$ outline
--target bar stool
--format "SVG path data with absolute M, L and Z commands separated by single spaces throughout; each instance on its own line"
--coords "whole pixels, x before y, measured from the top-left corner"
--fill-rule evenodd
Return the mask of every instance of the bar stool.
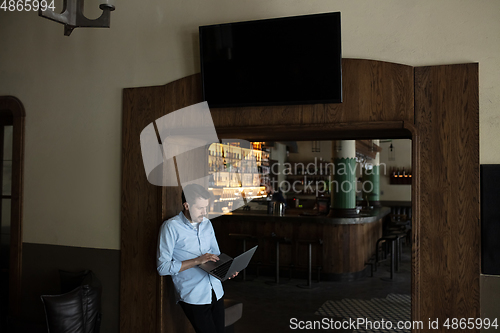
M 399 267 L 401 262 L 402 252 L 402 247 L 401 240 L 406 240 L 406 232 L 401 231 L 399 232 L 393 232 L 389 235 L 393 235 L 396 236 L 396 264 L 395 271 L 398 272 L 399 272 Z
M 273 284 L 279 284 L 279 276 L 280 278 L 279 270 L 280 266 L 279 262 L 280 256 L 280 244 L 290 244 L 291 246 L 292 242 L 290 238 L 284 237 L 277 237 L 273 232 L 271 238 L 275 243 L 276 245 L 276 274 L 275 281 L 270 283 Z M 292 263 L 290 266 L 289 275 L 291 280 L 291 272 L 293 265 Z
M 391 244 L 391 261 L 390 278 L 392 281 L 394 272 L 394 266 L 395 262 L 394 257 L 396 249 L 395 250 L 395 245 L 397 242 L 398 237 L 395 235 L 386 235 L 388 236 L 384 236 L 377 240 L 376 245 L 376 254 L 375 267 L 375 271 L 377 271 L 377 266 L 379 262 L 384 261 L 387 259 L 387 243 L 390 242 Z M 384 242 L 385 246 L 385 256 L 384 260 L 379 260 L 379 246 L 381 242 Z
M 248 234 L 239 234 L 231 233 L 230 232 L 229 237 L 236 240 L 242 241 L 243 249 L 242 247 L 243 252 L 242 253 L 246 252 L 246 242 L 248 241 L 258 243 L 259 240 L 258 237 Z M 246 281 L 246 269 L 244 269 L 243 272 L 242 277 L 243 275 L 243 281 Z M 257 277 L 258 275 L 258 265 L 257 267 Z M 257 265 L 259 264 L 258 262 Z
M 389 233 L 397 231 L 401 231 L 406 230 L 407 222 L 407 215 L 405 214 L 390 214 L 390 220 L 385 229 L 384 228 L 384 233 Z
M 324 242 L 320 239 L 312 240 L 299 239 L 301 240 L 297 240 L 298 245 L 299 244 L 307 244 L 308 246 L 308 275 L 307 284 L 296 285 L 301 288 L 305 288 L 312 289 L 312 246 L 314 245 L 318 245 L 322 246 Z M 321 266 L 317 266 L 318 272 L 318 283 L 320 279 L 320 274 Z

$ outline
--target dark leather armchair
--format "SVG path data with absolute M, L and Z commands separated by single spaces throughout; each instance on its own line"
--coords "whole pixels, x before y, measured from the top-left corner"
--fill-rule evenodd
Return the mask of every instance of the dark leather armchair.
M 98 333 L 100 329 L 101 313 L 101 286 L 99 281 L 91 271 L 86 271 L 75 273 L 60 271 L 61 283 L 61 288 L 64 293 L 60 295 L 45 295 L 41 296 L 45 309 L 48 331 L 51 333 L 64 333 L 68 332 L 79 333 Z M 75 287 L 75 288 L 68 292 L 68 289 Z

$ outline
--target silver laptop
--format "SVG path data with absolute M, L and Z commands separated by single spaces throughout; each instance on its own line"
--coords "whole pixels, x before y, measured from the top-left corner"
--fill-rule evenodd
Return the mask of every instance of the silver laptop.
M 223 253 L 219 257 L 219 261 L 215 262 L 209 261 L 205 263 L 197 266 L 223 282 L 236 273 L 241 271 L 246 268 L 250 261 L 258 246 L 256 246 L 245 252 L 233 259 L 229 256 Z

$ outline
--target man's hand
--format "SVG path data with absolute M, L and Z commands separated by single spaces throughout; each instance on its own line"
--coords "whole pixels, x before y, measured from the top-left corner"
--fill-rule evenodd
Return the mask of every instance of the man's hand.
M 180 269 L 179 272 L 186 270 L 209 261 L 213 261 L 215 262 L 219 260 L 218 256 L 214 254 L 207 253 L 196 258 L 183 261 Z
M 227 279 L 231 279 L 237 276 L 239 272 L 237 272 L 230 277 Z
M 196 259 L 197 260 L 197 264 L 200 265 L 205 263 L 209 261 L 217 262 L 219 259 L 219 257 L 217 255 L 208 253 L 206 253 Z

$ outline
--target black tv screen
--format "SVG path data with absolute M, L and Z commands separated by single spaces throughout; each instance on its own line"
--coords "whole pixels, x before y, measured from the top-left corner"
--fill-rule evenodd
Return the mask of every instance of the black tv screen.
M 300 16 L 204 26 L 199 27 L 203 99 L 212 107 L 309 104 L 324 103 L 342 103 L 341 36 L 341 27 L 340 12 Z

